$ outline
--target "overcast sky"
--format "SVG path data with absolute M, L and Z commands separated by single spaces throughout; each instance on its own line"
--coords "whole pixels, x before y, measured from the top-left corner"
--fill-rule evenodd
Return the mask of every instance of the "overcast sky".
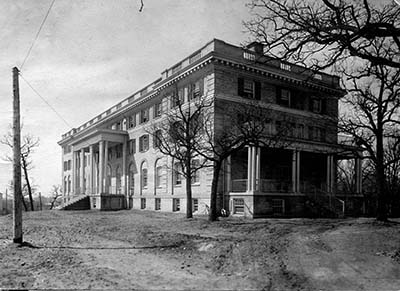
M 162 71 L 190 54 L 213 38 L 218 38 L 233 44 L 240 45 L 248 40 L 241 22 L 249 18 L 249 13 L 244 0 L 144 0 L 144 10 L 139 12 L 140 0 L 56 0 L 45 24 L 21 72 L 25 78 L 58 112 L 65 120 L 67 124 L 59 117 L 28 87 L 24 81 L 20 79 L 21 111 L 24 132 L 32 134 L 40 138 L 40 146 L 33 156 L 35 168 L 31 173 L 35 183 L 43 194 L 48 194 L 52 184 L 61 184 L 61 150 L 57 143 L 61 139 L 61 135 L 73 127 L 77 127 L 159 77 Z M 12 120 L 12 70 L 14 66 L 20 67 L 52 0 L 0 0 L 0 135 L 5 135 Z M 0 145 L 0 153 L 3 157 L 10 149 Z M 4 191 L 5 185 L 0 182 L 0 192 Z

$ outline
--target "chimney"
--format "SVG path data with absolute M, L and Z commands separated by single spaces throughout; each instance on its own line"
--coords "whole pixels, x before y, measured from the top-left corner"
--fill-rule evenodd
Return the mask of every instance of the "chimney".
M 246 46 L 247 49 L 251 51 L 255 52 L 256 55 L 261 56 L 263 55 L 264 45 L 262 43 L 254 41 Z

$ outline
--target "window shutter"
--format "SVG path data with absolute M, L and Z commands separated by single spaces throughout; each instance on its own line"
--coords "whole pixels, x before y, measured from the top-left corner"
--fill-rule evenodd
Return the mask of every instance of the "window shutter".
M 254 98 L 257 100 L 260 100 L 261 98 L 261 83 L 257 81 L 254 82 L 255 90 L 255 94 Z
M 239 96 L 243 96 L 244 94 L 244 79 L 242 78 L 238 78 L 238 94 Z

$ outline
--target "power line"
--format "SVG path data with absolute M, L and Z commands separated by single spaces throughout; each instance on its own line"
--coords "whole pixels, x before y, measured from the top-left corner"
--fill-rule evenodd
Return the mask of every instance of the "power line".
M 26 84 L 31 88 L 33 92 L 37 94 L 56 114 L 69 128 L 73 128 L 58 112 L 41 94 L 34 88 L 33 87 L 24 77 L 20 72 L 19 74 Z
M 26 61 L 29 56 L 32 49 L 35 43 L 38 38 L 42 28 L 44 25 L 44 24 L 46 21 L 51 9 L 52 9 L 53 5 L 55 2 L 55 0 L 53 0 L 50 5 L 48 10 L 43 20 L 35 37 L 24 59 L 20 67 L 20 71 L 21 71 Z

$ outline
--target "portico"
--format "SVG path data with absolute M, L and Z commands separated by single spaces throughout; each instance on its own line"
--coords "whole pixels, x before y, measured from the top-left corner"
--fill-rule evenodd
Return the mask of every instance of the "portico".
M 78 139 L 72 143 L 72 192 L 75 197 L 85 195 L 90 196 L 90 202 L 91 208 L 103 209 L 105 203 L 115 209 L 115 199 L 121 209 L 126 202 L 127 188 L 127 145 L 128 135 L 126 131 L 105 129 L 98 129 Z M 108 202 L 103 198 L 108 197 Z

